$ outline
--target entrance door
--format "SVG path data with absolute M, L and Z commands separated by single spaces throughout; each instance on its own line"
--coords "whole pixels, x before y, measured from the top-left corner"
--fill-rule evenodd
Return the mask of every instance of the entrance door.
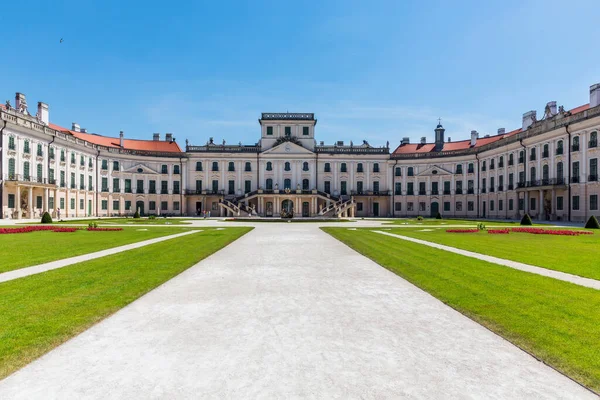
M 196 212 L 198 216 L 202 215 L 202 210 L 203 212 L 202 206 L 202 202 L 196 202 Z
M 281 210 L 280 215 L 283 217 L 292 217 L 293 215 L 294 209 L 294 205 L 292 200 L 287 199 L 282 201 L 281 206 Z
M 302 205 L 302 216 L 305 217 L 309 217 L 310 215 L 309 206 L 309 202 L 303 202 Z
M 378 217 L 379 215 L 379 204 L 378 202 L 374 202 L 373 205 L 373 215 L 374 217 Z
M 431 205 L 431 217 L 436 217 L 439 211 L 439 203 L 437 202 L 432 202 Z
M 483 201 L 483 205 L 482 203 L 483 209 L 483 213 L 482 217 L 485 218 L 486 216 L 486 201 Z
M 273 203 L 271 202 L 266 202 L 266 210 L 265 215 L 268 217 L 272 217 L 273 215 Z
M 139 210 L 140 216 L 144 215 L 144 202 L 142 201 L 137 201 L 136 204 L 136 210 Z

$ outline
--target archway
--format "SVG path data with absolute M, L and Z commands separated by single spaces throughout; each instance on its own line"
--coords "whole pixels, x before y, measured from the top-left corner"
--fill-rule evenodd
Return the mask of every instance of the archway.
M 431 205 L 431 217 L 436 217 L 439 211 L 439 203 L 437 202 L 432 202 Z
M 294 209 L 294 205 L 292 200 L 287 199 L 282 201 L 281 206 L 281 210 L 280 215 L 283 217 L 293 217 Z
M 138 209 L 141 216 L 144 215 L 144 202 L 142 201 L 136 201 L 136 212 Z

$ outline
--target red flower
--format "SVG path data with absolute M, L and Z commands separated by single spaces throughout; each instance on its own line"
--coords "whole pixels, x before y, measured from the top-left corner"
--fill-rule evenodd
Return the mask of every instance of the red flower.
M 479 232 L 479 230 L 475 228 L 476 229 L 449 229 L 445 231 L 448 233 L 475 233 Z

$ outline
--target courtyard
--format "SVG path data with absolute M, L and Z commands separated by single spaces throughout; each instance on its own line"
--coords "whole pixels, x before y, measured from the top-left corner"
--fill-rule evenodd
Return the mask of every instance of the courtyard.
M 87 231 L 88 221 L 65 221 L 52 227 L 81 228 L 73 232 L 38 231 L 0 236 L 0 398 L 199 398 L 309 397 L 314 398 L 395 398 L 404 396 L 433 398 L 484 397 L 594 398 L 600 387 L 599 293 L 586 282 L 600 282 L 593 260 L 597 259 L 599 235 L 595 233 L 575 236 L 537 235 L 521 232 L 494 235 L 484 232 L 461 234 L 446 230 L 475 228 L 478 222 L 459 220 L 351 220 L 347 222 L 271 223 L 198 219 L 196 220 L 99 220 L 101 228 L 123 230 Z M 514 228 L 519 224 L 486 222 L 488 230 Z M 526 271 L 498 264 L 495 259 L 533 267 Z M 433 245 L 469 252 L 459 255 Z M 479 259 L 477 255 L 496 257 L 489 262 Z

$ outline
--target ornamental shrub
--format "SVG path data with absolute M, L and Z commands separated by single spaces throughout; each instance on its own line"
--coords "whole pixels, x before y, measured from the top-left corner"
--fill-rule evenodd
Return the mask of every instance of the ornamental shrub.
M 53 221 L 51 216 L 48 212 L 44 212 L 43 217 L 42 215 L 41 223 L 45 224 L 49 223 L 50 225 Z
M 423 217 L 421 216 L 417 216 L 417 221 L 422 221 L 423 219 Z
M 595 216 L 592 215 L 588 220 L 586 223 L 585 228 L 588 229 L 600 229 L 600 225 L 598 221 Z
M 442 219 L 441 213 L 439 211 L 436 215 L 436 219 Z
M 521 225 L 531 226 L 532 225 L 532 221 L 529 215 L 526 213 L 522 218 L 520 222 L 520 226 Z
M 133 217 L 133 218 L 138 219 L 140 218 L 140 214 L 139 211 L 136 211 Z
M 149 215 L 148 218 L 148 219 L 152 220 L 156 219 L 156 215 L 152 214 L 153 215 Z

